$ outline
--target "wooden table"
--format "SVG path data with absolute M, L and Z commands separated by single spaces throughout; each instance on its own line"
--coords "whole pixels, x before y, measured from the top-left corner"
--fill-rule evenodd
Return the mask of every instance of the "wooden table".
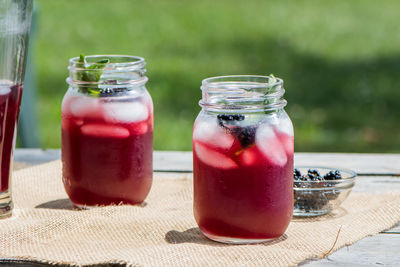
M 364 192 L 379 193 L 391 191 L 400 192 L 400 154 L 366 154 L 344 153 L 295 153 L 295 165 L 325 166 L 329 167 L 346 168 L 354 170 L 358 175 L 357 181 L 353 191 Z M 393 228 L 372 237 L 367 237 L 363 239 L 351 246 L 340 249 L 324 259 L 308 260 L 300 264 L 302 266 L 400 266 L 400 223 Z M 157 176 L 161 176 L 170 177 L 177 173 L 192 173 L 192 152 L 155 151 L 154 156 L 154 170 Z M 20 149 L 15 150 L 15 161 L 33 164 L 38 164 L 43 163 L 60 158 L 60 150 Z M 11 264 L 0 263 L 1 266 L 6 266 Z M 41 266 L 37 264 L 23 266 Z

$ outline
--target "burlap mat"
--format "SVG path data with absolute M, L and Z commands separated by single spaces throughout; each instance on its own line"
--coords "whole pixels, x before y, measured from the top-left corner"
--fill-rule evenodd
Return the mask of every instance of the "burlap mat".
M 351 244 L 364 237 L 392 227 L 400 218 L 400 196 L 395 194 L 377 195 L 369 195 L 352 193 L 342 206 L 343 208 L 330 215 L 313 219 L 302 220 L 296 219 L 292 221 L 285 235 L 280 239 L 268 244 L 248 245 L 225 245 L 210 241 L 202 236 L 193 218 L 192 209 L 192 178 L 183 176 L 173 179 L 155 178 L 151 192 L 145 204 L 141 206 L 119 206 L 99 208 L 84 211 L 74 210 L 64 191 L 61 180 L 61 163 L 57 161 L 51 163 L 16 171 L 13 178 L 14 199 L 16 207 L 13 218 L 0 221 L 0 258 L 17 258 L 56 264 L 80 265 L 106 263 L 117 263 L 136 266 L 191 266 L 195 265 L 222 266 L 283 266 L 294 265 L 307 258 L 324 256 L 334 245 L 340 226 L 341 230 L 334 249 Z
M 28 163 L 24 162 L 13 162 L 13 169 L 14 171 L 26 168 L 32 166 Z

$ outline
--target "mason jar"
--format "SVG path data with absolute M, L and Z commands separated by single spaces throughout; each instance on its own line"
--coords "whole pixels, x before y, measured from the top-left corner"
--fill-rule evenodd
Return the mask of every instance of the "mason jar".
M 148 79 L 145 75 L 145 60 L 140 57 L 120 55 L 96 55 L 92 56 L 71 58 L 69 64 L 69 76 L 67 80 L 69 87 L 63 99 L 62 106 L 62 174 L 64 186 L 67 193 L 74 205 L 83 208 L 102 205 L 121 204 L 137 204 L 143 202 L 150 190 L 152 183 L 153 122 L 153 107 L 152 100 L 145 86 Z
M 285 91 L 282 80 L 273 76 L 260 76 L 242 75 L 240 76 L 224 76 L 205 79 L 202 83 L 202 98 L 199 103 L 202 108 L 194 124 L 193 135 L 194 210 L 195 219 L 203 234 L 213 240 L 226 243 L 256 243 L 278 238 L 285 232 L 292 217 L 293 207 L 293 156 L 294 144 L 292 123 L 284 109 L 287 103 L 283 96 Z

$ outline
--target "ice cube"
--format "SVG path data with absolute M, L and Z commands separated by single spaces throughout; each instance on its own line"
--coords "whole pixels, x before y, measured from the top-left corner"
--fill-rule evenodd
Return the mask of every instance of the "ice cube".
M 293 137 L 294 135 L 294 131 L 293 126 L 288 116 L 287 116 L 285 112 L 281 117 L 278 125 L 275 125 L 275 129 L 276 133 L 286 152 L 288 156 L 293 155 L 294 145 L 294 141 Z
M 293 135 L 288 135 L 283 133 L 279 133 L 279 131 L 277 134 L 279 139 L 283 146 L 288 156 L 289 156 L 293 155 L 294 151 L 294 140 Z
M 130 133 L 129 130 L 123 127 L 119 126 L 103 124 L 95 123 L 89 123 L 91 124 L 86 124 L 81 127 L 81 131 L 83 135 L 91 136 L 93 137 L 114 138 L 125 138 L 129 137 Z
M 227 149 L 231 148 L 235 140 L 233 136 L 222 129 L 218 124 L 216 120 L 203 120 L 196 122 L 194 131 L 193 135 L 193 139 L 209 144 L 214 147 L 222 148 L 223 149 Z
M 1 84 L 1 79 L 0 82 L 0 95 L 8 95 L 11 91 L 10 86 Z
M 105 112 L 105 116 L 106 120 L 113 122 L 129 123 L 138 122 L 142 121 L 147 119 L 149 115 L 148 108 L 143 104 L 139 102 L 110 102 L 108 103 L 104 103 L 103 107 Z
M 293 126 L 288 116 L 287 115 L 280 117 L 279 123 L 276 127 L 277 131 L 285 133 L 285 134 L 293 137 L 294 135 L 294 133 Z
M 70 103 L 69 107 L 71 114 L 78 117 L 87 118 L 98 117 L 101 113 L 101 107 L 99 102 L 98 99 L 90 97 L 86 97 L 80 96 L 81 97 L 72 98 L 70 99 Z
M 253 166 L 262 163 L 262 155 L 260 158 L 260 153 L 256 145 L 246 149 L 242 151 L 238 154 L 238 160 L 240 165 L 245 166 Z
M 197 142 L 195 142 L 194 145 L 194 149 L 197 156 L 199 160 L 200 160 L 206 164 L 215 168 L 223 169 L 227 170 L 228 169 L 238 168 L 238 164 L 233 160 L 225 155 L 214 150 L 208 147 L 207 146 Z
M 257 129 L 256 136 L 256 143 L 258 147 L 267 159 L 273 164 L 281 166 L 285 165 L 287 161 L 287 156 L 284 148 L 282 144 L 275 133 L 273 127 L 267 124 L 263 124 Z
M 148 121 L 141 121 L 143 122 L 136 123 L 132 125 L 131 126 L 130 128 L 132 133 L 138 135 L 142 135 L 148 132 L 149 128 Z
M 71 130 L 75 127 L 79 127 L 83 125 L 84 123 L 85 122 L 81 119 L 77 119 L 67 118 L 63 116 L 62 115 L 61 126 L 63 130 Z

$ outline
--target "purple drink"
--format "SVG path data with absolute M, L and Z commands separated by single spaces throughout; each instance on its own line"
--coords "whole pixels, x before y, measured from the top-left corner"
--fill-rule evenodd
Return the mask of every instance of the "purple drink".
M 13 205 L 12 203 L 10 183 L 12 160 L 12 153 L 15 143 L 16 129 L 22 94 L 22 88 L 24 77 L 28 44 L 32 13 L 33 0 L 23 0 L 19 1 L 11 0 L 0 0 L 0 124 L 0 161 L 1 165 L 0 190 L 0 219 L 10 217 Z
M 2 199 L 6 199 L 9 194 L 11 168 L 12 162 L 14 137 L 16 133 L 16 128 L 22 94 L 22 85 L 13 85 L 9 82 L 4 81 L 0 81 L 0 152 L 1 173 L 0 182 L 0 195 L 5 196 L 0 199 L 0 206 L 2 203 Z M 6 213 L 10 211 L 9 205 L 4 208 L 0 208 L 0 213 Z

